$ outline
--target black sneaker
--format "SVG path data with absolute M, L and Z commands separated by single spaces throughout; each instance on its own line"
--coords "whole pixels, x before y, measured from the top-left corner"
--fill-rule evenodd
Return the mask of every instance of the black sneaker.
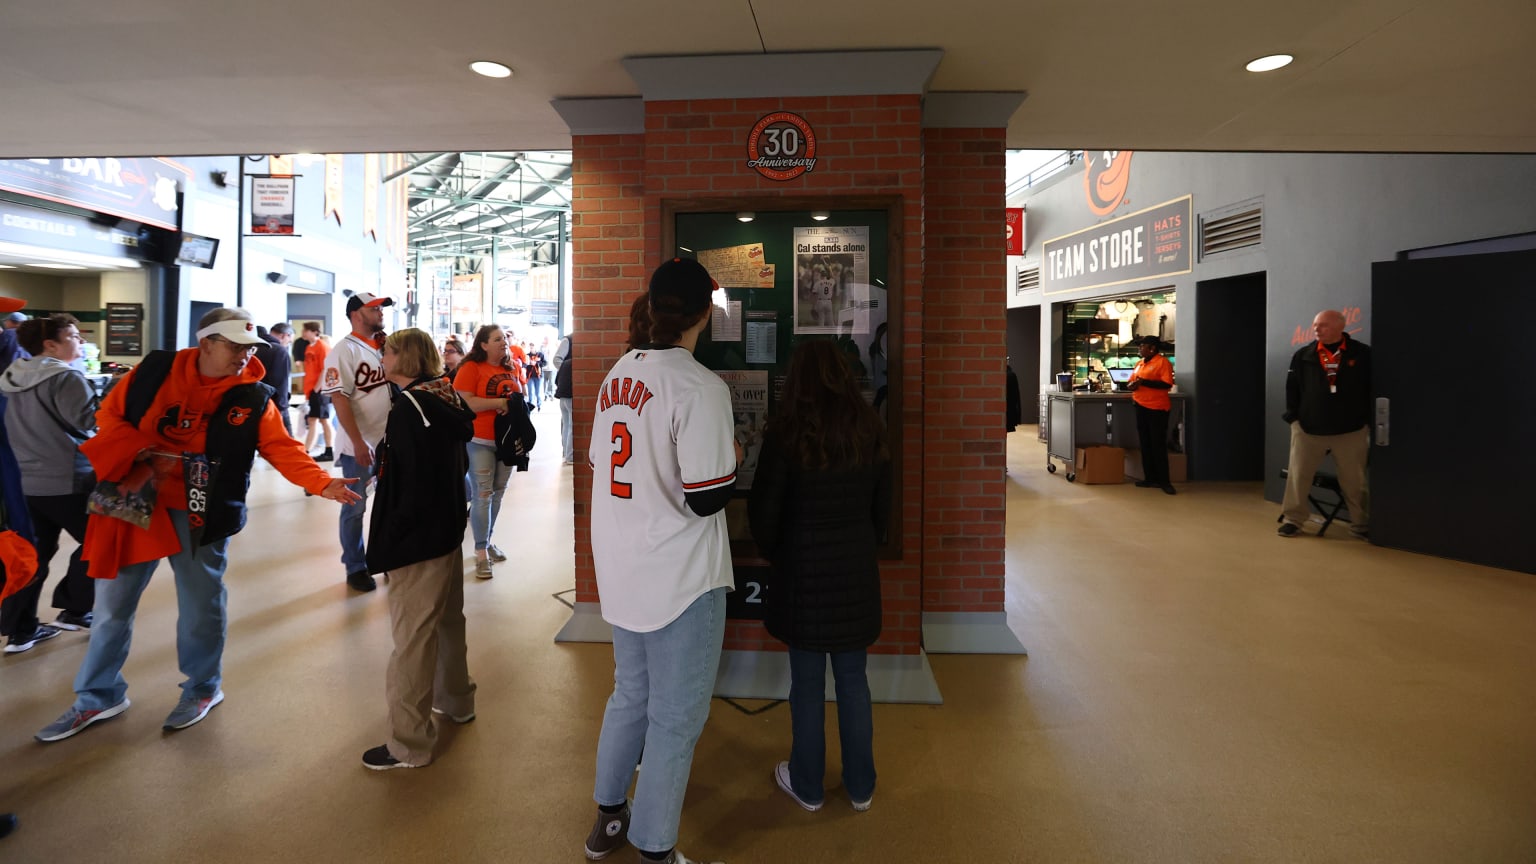
M 585 843 L 584 851 L 587 858 L 591 860 L 600 860 L 626 844 L 631 815 L 630 804 L 626 801 L 622 810 L 617 813 L 606 813 L 599 809 L 594 825 Z
M 364 593 L 376 590 L 377 586 L 377 582 L 371 575 L 364 571 L 356 571 L 347 575 L 346 580 L 349 587 L 356 591 Z
M 364 766 L 372 770 L 380 771 L 401 768 L 415 768 L 420 766 L 410 763 L 403 762 L 395 758 L 390 754 L 386 745 L 380 745 L 370 749 L 363 754 L 362 759 Z
M 314 458 L 316 462 L 329 462 L 334 460 L 333 448 L 327 447 L 320 455 Z
M 62 632 L 59 628 L 44 624 L 39 624 L 33 633 L 25 637 L 11 636 L 3 652 L 9 654 L 21 653 L 30 650 L 37 644 L 56 637 Z
M 93 613 L 87 612 L 80 614 L 67 611 L 61 611 L 54 622 L 54 626 L 61 630 L 76 631 L 90 629 L 93 618 Z
M 1160 488 L 1168 495 L 1176 495 L 1177 493 L 1175 487 L 1170 483 L 1168 484 L 1162 484 Z
M 6 837 L 14 831 L 17 825 L 17 816 L 13 813 L 0 814 L 0 838 Z
M 1299 525 L 1286 522 L 1281 524 L 1276 533 L 1282 537 L 1293 537 L 1298 536 L 1302 533 Z

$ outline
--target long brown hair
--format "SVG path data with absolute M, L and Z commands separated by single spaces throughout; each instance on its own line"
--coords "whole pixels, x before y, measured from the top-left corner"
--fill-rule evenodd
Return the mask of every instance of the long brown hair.
M 482 325 L 477 331 L 473 341 L 473 346 L 464 361 L 484 363 L 489 363 L 487 350 L 485 344 L 493 333 L 502 329 L 499 325 L 493 324 Z M 511 369 L 511 347 L 509 343 L 501 362 L 502 367 Z
M 864 400 L 842 350 L 830 338 L 801 342 L 792 355 L 779 409 L 770 423 L 770 428 L 790 459 L 801 468 L 814 470 L 843 469 L 872 465 L 889 458 L 883 425 L 875 411 Z
M 628 340 L 627 349 L 633 349 L 651 341 L 650 329 L 652 320 L 648 293 L 641 293 L 632 303 L 630 311 Z

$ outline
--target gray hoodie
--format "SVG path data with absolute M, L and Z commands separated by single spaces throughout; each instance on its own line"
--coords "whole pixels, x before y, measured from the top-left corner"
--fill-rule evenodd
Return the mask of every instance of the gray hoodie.
M 89 462 L 79 451 L 79 444 L 94 432 L 97 400 L 93 389 L 82 373 L 65 363 L 50 357 L 32 357 L 15 361 L 0 376 L 0 390 L 8 399 L 5 414 L 6 432 L 20 467 L 24 494 L 30 496 L 54 496 L 86 491 L 90 488 L 92 468 Z

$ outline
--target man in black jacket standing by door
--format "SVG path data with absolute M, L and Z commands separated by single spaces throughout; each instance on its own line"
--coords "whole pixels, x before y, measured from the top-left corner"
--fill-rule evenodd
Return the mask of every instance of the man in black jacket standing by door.
M 1283 418 L 1291 427 L 1289 466 L 1279 536 L 1296 537 L 1309 516 L 1308 490 L 1325 455 L 1332 452 L 1337 468 L 1337 477 L 1350 513 L 1351 533 L 1364 540 L 1368 537 L 1368 513 L 1365 506 L 1366 466 L 1370 443 L 1371 401 L 1371 358 L 1369 346 L 1347 337 L 1344 314 L 1334 309 L 1317 313 L 1312 325 L 1316 340 L 1298 350 L 1292 357 L 1286 381 L 1286 411 Z

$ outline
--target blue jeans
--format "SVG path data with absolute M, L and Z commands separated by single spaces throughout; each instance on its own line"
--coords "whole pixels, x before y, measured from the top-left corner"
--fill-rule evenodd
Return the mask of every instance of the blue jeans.
M 221 679 L 221 662 L 226 634 L 226 590 L 223 577 L 227 564 L 227 538 L 205 546 L 192 548 L 186 510 L 168 511 L 182 548 L 179 552 L 167 558 L 174 574 L 178 606 L 177 652 L 180 671 L 187 677 L 181 686 L 186 697 L 209 697 L 219 690 Z M 101 710 L 122 702 L 128 687 L 121 670 L 129 654 L 134 619 L 139 600 L 159 562 L 155 560 L 122 567 L 115 579 L 98 580 L 95 593 L 94 614 L 87 653 L 75 679 L 76 707 L 82 710 Z
M 542 377 L 538 375 L 533 375 L 529 377 L 529 396 L 528 405 L 534 410 L 538 410 L 542 401 L 541 392 Z
M 872 748 L 873 729 L 871 697 L 866 674 L 867 651 L 862 650 L 826 654 L 790 648 L 789 652 L 791 676 L 790 703 L 793 739 L 789 767 L 791 786 L 803 800 L 813 803 L 824 801 L 823 779 L 825 768 L 825 672 L 829 655 L 833 670 L 842 758 L 842 776 L 844 788 L 851 800 L 861 802 L 872 798 L 876 777 Z
M 640 634 L 614 626 L 615 687 L 607 703 L 598 745 L 594 800 L 601 806 L 622 805 L 642 753 L 646 756 L 635 790 L 628 841 L 642 851 L 661 852 L 676 846 L 677 832 L 695 746 L 707 719 L 723 642 L 726 607 L 724 587 L 702 594 L 678 618 L 660 630 Z
M 561 425 L 563 454 L 564 462 L 574 462 L 573 418 L 572 413 L 573 401 L 571 397 L 559 398 L 561 413 Z
M 513 469 L 497 460 L 494 447 L 471 442 L 467 446 L 470 479 L 473 489 L 470 511 L 470 518 L 475 550 L 487 549 L 498 516 L 507 481 Z
M 344 454 L 335 456 L 335 463 L 345 478 L 357 478 L 358 482 L 347 486 L 361 497 L 356 503 L 342 505 L 339 520 L 339 536 L 342 553 L 341 559 L 347 575 L 359 572 L 367 573 L 363 528 L 368 490 L 368 480 L 373 474 L 373 464 L 366 473 L 361 469 L 353 456 Z

